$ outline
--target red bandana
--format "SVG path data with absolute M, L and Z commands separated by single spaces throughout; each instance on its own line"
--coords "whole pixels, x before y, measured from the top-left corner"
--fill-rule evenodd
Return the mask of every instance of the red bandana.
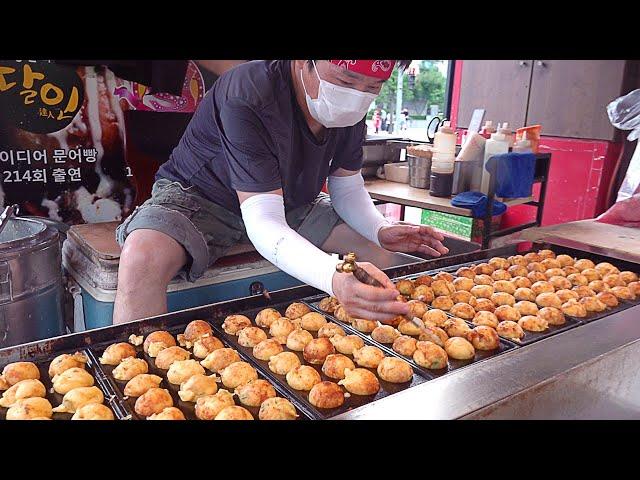
M 368 76 L 386 80 L 390 77 L 395 64 L 395 60 L 328 60 L 332 63 L 338 66 L 349 70 L 358 73 Z

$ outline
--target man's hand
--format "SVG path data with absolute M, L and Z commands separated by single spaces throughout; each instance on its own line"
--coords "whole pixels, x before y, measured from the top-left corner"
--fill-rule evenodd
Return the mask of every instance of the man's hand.
M 396 223 L 396 224 L 382 227 L 378 233 L 378 238 L 381 246 L 386 249 L 392 251 L 409 253 L 418 252 L 436 257 L 446 254 L 449 250 L 441 243 L 444 239 L 443 235 L 437 232 L 431 227 L 423 225 L 417 225 L 405 223 Z
M 353 317 L 379 321 L 383 323 L 390 321 L 398 315 L 406 315 L 409 311 L 408 304 L 396 300 L 399 293 L 389 278 L 380 270 L 370 263 L 358 261 L 358 265 L 383 284 L 386 288 L 375 287 L 361 283 L 352 273 L 335 273 L 333 279 L 333 293 L 349 315 Z

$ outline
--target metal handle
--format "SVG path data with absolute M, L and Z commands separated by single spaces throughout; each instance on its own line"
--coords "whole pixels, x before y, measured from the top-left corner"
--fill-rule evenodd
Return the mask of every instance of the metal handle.
M 357 265 L 355 253 L 351 252 L 344 257 L 344 261 L 336 265 L 336 271 L 342 273 L 352 273 L 356 279 L 362 283 L 377 287 L 385 288 L 383 287 L 385 286 L 363 269 Z
M 521 67 L 525 67 L 529 64 L 527 63 L 529 62 L 523 61 L 522 60 L 518 62 L 518 65 Z
M 8 223 L 10 217 L 16 216 L 15 215 L 18 208 L 18 205 L 10 205 L 6 207 L 0 216 L 0 233 L 2 232 Z

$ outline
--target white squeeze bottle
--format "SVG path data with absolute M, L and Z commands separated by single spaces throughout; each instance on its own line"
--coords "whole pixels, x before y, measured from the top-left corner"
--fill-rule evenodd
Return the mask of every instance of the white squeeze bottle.
M 450 121 L 444 121 L 442 125 L 435 134 L 434 139 L 434 151 L 445 154 L 451 154 L 455 155 L 455 151 L 457 138 L 455 131 L 451 126 Z
M 518 153 L 532 153 L 532 145 L 530 140 L 527 140 L 527 135 L 526 130 L 523 134 L 521 139 L 515 142 L 513 146 L 512 151 Z
M 507 137 L 503 133 L 497 132 L 491 135 L 491 138 L 486 141 L 485 146 L 481 186 L 480 191 L 485 194 L 488 194 L 489 189 L 490 175 L 486 170 L 486 165 L 488 161 L 492 156 L 508 153 L 509 149 L 509 142 Z

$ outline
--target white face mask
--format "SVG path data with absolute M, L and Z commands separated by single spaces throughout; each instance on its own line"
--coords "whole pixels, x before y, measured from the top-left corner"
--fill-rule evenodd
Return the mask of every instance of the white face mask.
M 321 124 L 327 128 L 336 128 L 352 126 L 359 122 L 366 114 L 372 102 L 376 99 L 377 95 L 372 93 L 363 92 L 355 89 L 339 86 L 323 80 L 319 76 L 314 61 L 314 68 L 319 80 L 318 98 L 314 99 L 310 97 L 306 90 L 302 76 L 302 69 L 300 72 L 307 103 L 311 116 Z

